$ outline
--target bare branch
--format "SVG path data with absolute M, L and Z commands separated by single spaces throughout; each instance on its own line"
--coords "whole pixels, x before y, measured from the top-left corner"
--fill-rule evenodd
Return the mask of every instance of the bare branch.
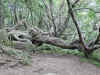
M 76 0 L 72 5 L 72 7 L 76 7 L 74 6 L 81 0 Z
M 100 47 L 96 46 L 96 48 L 95 45 L 98 45 L 100 40 L 100 27 L 99 29 L 99 33 L 96 38 L 95 40 L 90 41 L 89 45 L 87 46 L 91 47 L 90 46 L 94 47 L 94 49 L 98 49 Z
M 67 43 L 63 40 L 62 39 L 50 36 L 49 33 L 45 32 L 40 33 L 36 31 L 36 33 L 33 28 L 30 32 L 31 37 L 32 35 L 32 40 L 44 43 L 53 45 L 59 47 L 66 49 L 77 49 L 82 50 L 82 46 L 81 46 L 79 41 L 78 40 L 74 41 L 71 43 Z
M 64 22 L 63 25 L 58 24 L 60 25 L 59 26 L 57 30 L 58 33 L 59 31 L 58 36 L 59 36 L 63 33 L 68 25 L 70 18 L 71 15 L 70 14 L 69 9 L 68 12 L 67 17 L 66 17 Z M 75 5 L 81 0 L 77 0 L 71 5 L 74 6 L 74 7 L 71 8 L 74 8 L 75 7 Z M 64 1 L 65 1 L 66 0 L 64 0 Z
M 67 2 L 70 14 L 75 25 L 76 26 L 79 37 L 80 41 L 84 48 L 85 49 L 87 50 L 88 49 L 85 43 L 83 38 L 79 27 L 74 15 L 72 8 L 72 6 L 69 0 L 66 0 Z
M 95 13 L 100 13 L 100 11 L 95 11 L 94 9 L 90 8 L 76 8 L 72 11 L 83 10 L 89 10 L 94 12 Z

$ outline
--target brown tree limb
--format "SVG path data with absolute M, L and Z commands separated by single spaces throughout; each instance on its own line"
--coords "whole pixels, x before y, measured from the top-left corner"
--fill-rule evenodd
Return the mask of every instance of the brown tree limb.
M 66 0 L 67 2 L 70 14 L 75 25 L 76 26 L 79 37 L 79 39 L 85 50 L 86 48 L 87 50 L 87 47 L 82 36 L 81 31 L 75 18 L 72 8 L 72 6 L 69 0 Z
M 69 11 L 68 9 L 68 13 L 63 24 L 61 26 L 59 23 L 59 26 L 57 30 L 58 34 L 58 36 L 62 35 L 62 34 L 65 30 L 68 25 L 69 21 L 71 16 Z M 73 9 L 76 5 L 80 0 L 76 0 L 72 5 L 73 6 L 75 6 L 73 7 L 72 7 Z M 64 1 L 65 1 L 66 0 L 64 0 Z
M 82 46 L 80 46 L 80 42 L 78 42 L 78 40 L 76 42 L 72 42 L 72 43 L 67 43 L 65 41 L 59 38 L 56 37 L 51 37 L 51 36 L 49 36 L 49 33 L 43 32 L 41 33 L 38 32 L 36 33 L 34 30 L 34 29 L 31 30 L 30 34 L 32 36 L 32 40 L 31 41 L 34 40 L 34 41 L 37 41 L 42 43 L 50 44 L 55 46 L 60 47 L 65 49 L 72 49 L 73 50 L 73 49 L 82 49 Z M 76 42 L 77 42 L 77 43 Z
M 88 50 L 85 50 L 80 40 L 76 40 L 71 42 L 72 43 L 68 43 L 64 40 L 63 39 L 51 36 L 50 37 L 50 33 L 48 32 L 44 32 L 38 28 L 32 28 L 26 32 L 29 32 L 27 33 L 20 31 L 16 30 L 18 31 L 14 31 L 16 32 L 12 34 L 15 35 L 17 35 L 16 33 L 20 32 L 20 34 L 18 34 L 17 38 L 15 37 L 17 39 L 18 39 L 19 42 L 24 42 L 24 43 L 26 42 L 22 40 L 26 40 L 27 43 L 27 39 L 28 40 L 32 42 L 32 44 L 39 46 L 43 44 L 44 43 L 52 45 L 63 48 L 64 49 L 68 49 L 75 50 L 76 49 L 80 51 L 83 51 L 84 53 L 89 55 L 91 53 L 95 50 L 99 48 L 100 48 L 100 45 L 97 45 L 93 47 L 91 46 L 93 45 L 89 46 Z M 23 36 L 23 38 L 19 37 L 18 36 L 21 36 L 19 35 Z M 32 37 L 29 37 L 30 36 Z
M 72 5 L 72 7 L 76 7 L 74 6 L 81 0 L 76 0 Z

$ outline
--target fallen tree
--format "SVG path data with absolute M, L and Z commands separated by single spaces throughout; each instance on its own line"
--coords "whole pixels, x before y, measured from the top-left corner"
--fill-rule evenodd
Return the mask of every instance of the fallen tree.
M 11 28 L 6 28 L 6 29 L 8 32 L 8 39 L 12 41 L 17 41 L 22 42 L 26 43 L 24 42 L 29 42 L 38 46 L 42 45 L 44 43 L 52 45 L 66 49 L 70 49 L 73 50 L 77 49 L 84 52 L 85 56 L 87 56 L 87 57 L 94 51 L 100 48 L 99 41 L 100 41 L 99 37 L 100 39 L 100 29 L 99 27 L 99 32 L 97 33 L 99 33 L 96 39 L 93 40 L 88 43 L 87 44 L 84 40 L 84 36 L 83 38 L 79 25 L 80 24 L 78 24 L 74 14 L 73 7 L 74 5 L 69 2 L 71 1 L 67 0 L 66 0 L 68 7 L 68 13 L 72 19 L 74 24 L 75 24 L 75 28 L 76 27 L 79 39 L 75 40 L 70 43 L 64 42 L 66 41 L 58 37 L 56 37 L 55 33 L 56 33 L 55 29 L 54 32 L 51 32 L 53 30 L 51 30 L 47 32 L 42 31 L 42 30 L 37 27 L 29 27 L 29 26 L 25 20 L 22 20 L 21 23 L 24 24 L 26 30 L 24 31 L 18 30 L 18 26 L 20 26 L 18 23 L 15 27 Z M 80 1 L 78 0 L 76 0 L 74 4 L 75 4 Z M 54 25 L 55 27 L 55 24 Z M 53 34 L 54 33 L 54 36 Z
M 80 40 L 76 40 L 71 42 L 72 43 L 67 43 L 66 41 L 62 39 L 57 37 L 51 36 L 49 32 L 45 32 L 40 29 L 36 27 L 32 28 L 31 28 L 24 32 L 23 32 L 19 30 L 13 30 L 15 31 L 11 30 L 12 31 L 8 32 L 8 38 L 10 35 L 11 39 L 8 40 L 15 41 L 23 42 L 24 43 L 28 41 L 29 42 L 38 46 L 39 46 L 45 43 L 48 44 L 63 48 L 64 49 L 69 49 L 74 50 L 78 49 L 79 51 L 83 51 L 86 56 L 87 56 L 93 52 L 95 50 L 99 48 L 100 48 L 99 44 L 98 46 L 99 38 L 100 33 L 96 39 L 87 44 L 86 43 L 87 49 L 85 49 Z M 20 35 L 19 33 L 20 31 Z

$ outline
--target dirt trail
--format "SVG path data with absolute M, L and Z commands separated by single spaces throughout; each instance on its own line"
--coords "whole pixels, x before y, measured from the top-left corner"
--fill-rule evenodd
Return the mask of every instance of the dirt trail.
M 32 62 L 33 60 L 33 62 L 31 66 L 17 66 L 13 68 L 8 68 L 10 67 L 6 68 L 0 68 L 0 75 L 100 75 L 100 68 L 98 68 L 94 65 L 90 64 L 86 62 L 80 62 L 80 58 L 75 56 L 68 55 L 64 56 L 60 56 L 44 55 L 36 55 L 38 56 L 33 56 Z

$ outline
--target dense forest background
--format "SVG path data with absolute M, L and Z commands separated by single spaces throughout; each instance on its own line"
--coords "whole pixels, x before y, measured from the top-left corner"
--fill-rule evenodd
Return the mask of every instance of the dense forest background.
M 81 55 L 89 58 L 90 57 L 91 57 L 98 60 L 99 62 L 100 56 L 100 50 L 99 52 L 100 44 L 100 0 L 0 0 L 0 38 L 1 48 L 2 52 L 13 54 L 12 49 L 9 52 L 9 48 L 16 49 L 33 52 L 39 51 L 41 52 L 67 54 L 67 53 Z M 22 53 L 26 56 L 27 56 L 27 53 Z M 18 54 L 19 53 L 15 52 L 14 54 Z M 3 48 L 6 47 L 7 47 L 7 49 Z M 13 50 L 13 51 L 17 51 L 15 50 Z

